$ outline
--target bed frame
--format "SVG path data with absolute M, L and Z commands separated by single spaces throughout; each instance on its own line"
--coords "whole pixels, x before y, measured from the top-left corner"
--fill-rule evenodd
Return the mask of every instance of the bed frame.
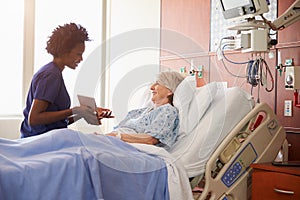
M 254 163 L 273 162 L 285 141 L 286 134 L 283 128 L 278 121 L 272 109 L 265 103 L 261 103 L 256 105 L 252 111 L 244 117 L 222 142 L 217 149 L 212 155 L 206 164 L 204 181 L 205 185 L 201 194 L 198 200 L 211 199 L 222 200 L 245 199 L 251 199 L 251 171 L 250 164 Z M 284 153 L 285 157 L 287 155 L 285 151 Z

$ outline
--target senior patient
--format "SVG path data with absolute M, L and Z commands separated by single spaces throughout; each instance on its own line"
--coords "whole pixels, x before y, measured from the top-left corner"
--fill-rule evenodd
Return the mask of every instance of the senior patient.
M 173 105 L 173 95 L 175 90 L 184 78 L 180 73 L 173 71 L 166 72 L 162 72 L 158 75 L 157 80 L 150 88 L 152 92 L 152 97 L 153 107 L 147 107 L 130 111 L 124 119 L 116 126 L 114 131 L 106 135 L 108 135 L 117 137 L 122 140 L 126 142 L 133 143 L 139 143 L 150 144 L 163 147 L 167 149 L 171 147 L 176 141 L 178 135 L 179 123 L 178 113 L 177 109 Z

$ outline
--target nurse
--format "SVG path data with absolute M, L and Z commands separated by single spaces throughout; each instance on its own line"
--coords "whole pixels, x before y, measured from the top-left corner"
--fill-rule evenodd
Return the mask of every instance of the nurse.
M 29 90 L 26 103 L 26 106 L 23 112 L 24 119 L 21 125 L 21 136 L 22 138 L 41 134 L 54 129 L 65 128 L 79 119 L 83 118 L 91 124 L 101 124 L 101 118 L 105 117 L 103 113 L 110 110 L 102 108 L 98 108 L 97 113 L 89 107 L 81 106 L 70 108 L 70 97 L 66 88 L 62 74 L 65 67 L 75 70 L 78 65 L 82 60 L 82 56 L 85 50 L 85 41 L 90 41 L 88 34 L 85 28 L 78 24 L 71 23 L 60 26 L 53 30 L 52 34 L 47 42 L 46 51 L 53 56 L 53 60 L 45 65 L 34 74 Z

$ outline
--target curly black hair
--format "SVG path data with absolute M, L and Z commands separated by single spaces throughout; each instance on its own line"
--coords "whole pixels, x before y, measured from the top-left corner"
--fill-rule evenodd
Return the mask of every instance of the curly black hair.
M 59 26 L 55 29 L 53 31 L 51 36 L 49 36 L 49 40 L 47 42 L 47 46 L 46 48 L 47 52 L 55 57 L 57 57 L 69 52 L 79 43 L 83 43 L 86 41 L 90 41 L 89 36 L 88 38 L 88 33 L 85 28 L 78 24 L 74 23 L 71 23 L 67 24 L 62 25 L 64 26 Z

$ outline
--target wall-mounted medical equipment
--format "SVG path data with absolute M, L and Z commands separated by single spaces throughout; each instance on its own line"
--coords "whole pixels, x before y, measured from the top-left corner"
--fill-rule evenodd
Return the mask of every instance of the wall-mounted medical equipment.
M 191 76 L 195 77 L 196 83 L 196 87 L 200 87 L 206 84 L 205 80 L 204 79 L 204 66 L 202 65 L 198 65 L 198 66 L 194 64 L 194 60 L 192 59 L 191 58 L 190 65 L 191 66 L 185 67 L 185 66 L 180 68 L 180 73 L 181 73 L 186 76 Z M 190 70 L 187 70 L 188 69 Z
M 240 20 L 232 26 L 227 28 L 230 30 L 237 30 L 237 34 L 231 43 L 231 49 L 240 49 L 244 52 L 264 52 L 268 51 L 270 47 L 277 44 L 277 41 L 275 39 L 271 39 L 270 34 L 270 30 L 277 31 L 283 29 L 294 23 L 300 19 L 300 0 L 296 0 L 284 13 L 272 22 L 271 22 L 264 18 L 263 14 L 268 12 L 270 10 L 268 9 L 269 1 L 267 0 L 242 0 L 238 1 L 226 0 L 220 0 L 223 15 L 225 19 L 236 20 Z M 261 19 L 255 18 L 259 16 L 261 17 Z
M 254 87 L 258 86 L 258 94 L 259 92 L 259 86 L 264 86 L 267 92 L 272 91 L 274 84 L 274 80 L 267 64 L 264 58 L 261 54 L 269 51 L 272 46 L 277 44 L 277 40 L 271 38 L 271 35 L 275 32 L 283 29 L 300 20 L 300 0 L 296 0 L 285 12 L 272 22 L 267 20 L 262 14 L 269 12 L 268 5 L 270 4 L 269 0 L 220 0 L 222 11 L 224 18 L 233 21 L 233 25 L 227 28 L 230 30 L 235 30 L 237 34 L 221 38 L 217 54 L 219 58 L 222 62 L 227 72 L 234 77 L 242 78 L 246 78 L 248 83 L 249 83 Z M 243 52 L 252 52 L 252 58 L 249 60 L 241 62 L 232 61 L 227 58 L 224 53 L 225 50 L 240 50 Z M 223 58 L 227 61 L 233 64 L 247 64 L 246 74 L 244 77 L 229 71 L 223 60 Z M 295 98 L 294 105 L 300 107 L 298 100 L 298 94 L 299 88 L 296 89 L 294 94 Z M 281 62 L 276 67 L 279 72 L 280 77 L 286 66 L 282 66 Z M 287 81 L 292 83 L 286 85 L 287 88 L 294 88 L 294 83 L 289 75 L 286 81 Z M 270 89 L 267 88 L 268 82 L 268 74 L 270 74 L 269 78 L 271 81 L 272 85 Z M 265 65 L 260 65 L 259 63 L 263 64 Z
M 288 90 L 295 90 L 300 89 L 300 66 L 287 66 L 285 69 L 285 88 Z
M 223 15 L 225 19 L 244 18 L 248 18 L 253 17 L 257 15 L 265 13 L 269 11 L 268 4 L 266 0 L 220 0 L 221 5 L 223 10 Z
M 242 61 L 234 61 L 229 59 L 225 54 L 223 49 L 228 45 L 224 45 L 221 51 L 222 55 L 221 54 L 222 58 L 221 61 L 224 67 L 229 74 L 234 77 L 239 78 L 245 78 L 249 84 L 253 87 L 258 87 L 258 93 L 260 90 L 261 85 L 267 92 L 271 92 L 274 88 L 275 84 L 274 79 L 269 66 L 265 59 L 261 56 L 257 56 L 256 58 L 248 60 Z M 225 60 L 232 64 L 241 65 L 245 65 L 246 72 L 245 75 L 234 74 L 234 73 L 229 70 L 224 61 Z M 259 95 L 258 96 L 257 102 L 260 102 Z M 251 88 L 251 96 L 253 91 Z
M 300 108 L 299 96 L 300 86 L 300 66 L 286 66 L 285 69 L 285 88 L 288 90 L 294 90 L 294 106 L 298 108 Z
M 259 59 L 249 60 L 248 62 L 246 70 L 247 74 L 247 82 L 254 87 L 261 85 L 262 86 L 266 88 L 264 89 L 268 92 L 270 92 L 273 90 L 274 86 L 274 79 L 270 69 L 266 61 L 262 58 L 257 58 Z M 269 89 L 267 86 L 268 78 L 269 77 L 271 85 Z
M 298 0 L 296 0 L 282 15 L 275 20 L 273 22 L 273 26 L 270 28 L 277 30 L 285 28 L 294 23 L 300 19 L 300 1 Z

